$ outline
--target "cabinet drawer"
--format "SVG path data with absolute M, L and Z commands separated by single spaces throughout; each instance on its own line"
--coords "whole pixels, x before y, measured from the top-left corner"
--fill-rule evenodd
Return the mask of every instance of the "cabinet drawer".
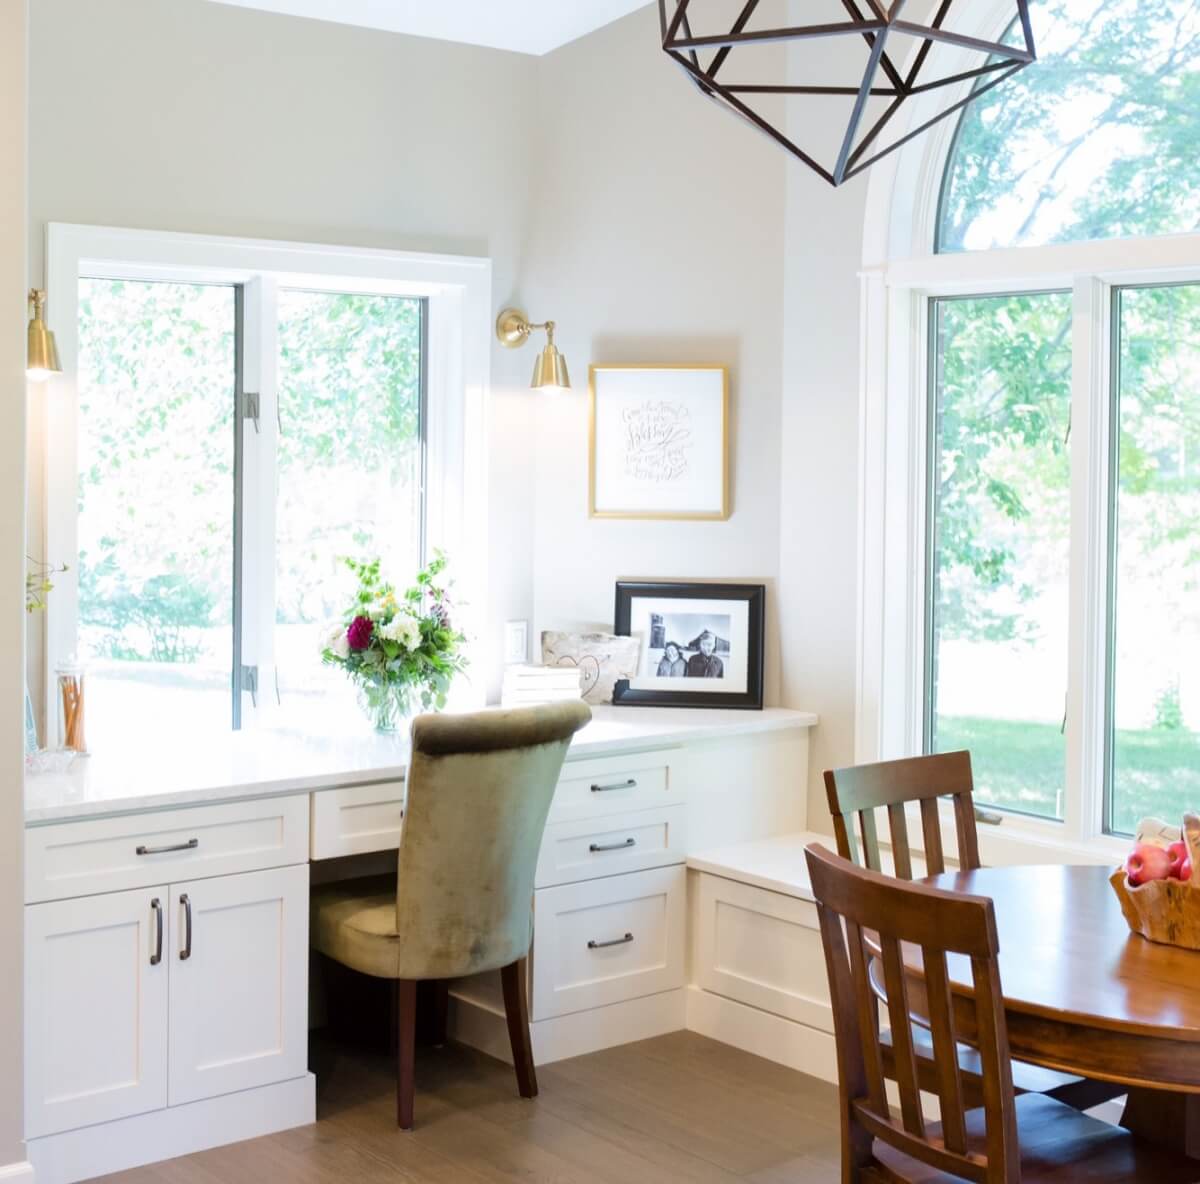
M 633 873 L 538 890 L 535 894 L 535 932 L 532 1019 L 539 1020 L 681 987 L 685 980 L 685 916 L 686 868 L 679 866 Z
M 311 857 L 316 860 L 398 848 L 404 804 L 405 786 L 403 780 L 314 792 L 311 796 Z
M 682 863 L 686 856 L 686 808 L 682 805 L 582 820 L 550 823 L 546 829 L 538 858 L 536 886 L 540 888 L 622 873 Z
M 26 832 L 26 901 L 32 902 L 75 897 L 306 862 L 308 857 L 308 794 L 287 796 L 29 828 Z
M 558 782 L 549 817 L 550 822 L 567 821 L 671 805 L 684 800 L 681 790 L 674 783 L 670 754 L 660 751 L 621 757 L 566 763 Z
M 694 979 L 703 989 L 823 1031 L 832 1032 L 832 1018 L 823 950 L 815 906 L 807 901 L 702 872 L 699 876 Z

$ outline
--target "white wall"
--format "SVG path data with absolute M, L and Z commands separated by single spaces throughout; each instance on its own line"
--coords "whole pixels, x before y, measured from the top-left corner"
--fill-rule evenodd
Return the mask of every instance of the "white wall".
M 26 114 L 27 0 L 6 0 L 0 7 L 0 418 L 5 428 L 0 434 L 0 947 L 5 953 L 0 959 L 0 1176 L 7 1166 L 23 1161 L 22 1008 L 23 892 L 23 733 L 23 651 L 25 619 L 23 593 L 25 540 L 24 483 L 26 228 Z
M 768 583 L 767 701 L 778 702 L 780 685 L 777 636 L 779 615 L 780 423 L 785 159 L 776 147 L 703 98 L 660 51 L 657 12 L 650 6 L 541 59 L 538 185 L 521 292 L 532 317 L 558 321 L 557 340 L 572 366 L 573 394 L 542 400 L 538 414 L 534 576 L 535 629 L 613 625 L 614 584 L 618 578 L 719 578 Z M 733 516 L 725 523 L 590 521 L 587 514 L 587 365 L 620 362 L 723 362 L 731 365 Z M 770 50 L 781 68 L 783 52 Z
M 536 58 L 287 17 L 194 0 L 37 0 L 32 22 L 31 268 L 40 277 L 45 224 L 60 221 L 491 256 L 494 267 L 494 302 L 498 308 L 515 288 L 530 201 L 529 133 L 535 113 Z M 532 615 L 531 397 L 526 362 L 495 345 L 489 495 L 492 581 L 487 614 L 491 658 L 483 675 L 491 688 L 498 686 L 498 645 L 503 619 Z M 30 479 L 40 485 L 40 430 L 34 425 Z M 40 515 L 30 537 L 41 537 Z
M 781 443 L 787 461 L 781 473 L 780 498 L 784 511 L 779 542 L 785 703 L 817 712 L 822 722 L 813 732 L 810 752 L 809 827 L 832 832 L 822 779 L 823 770 L 853 763 L 855 702 L 859 382 L 859 279 L 868 175 L 863 175 L 836 190 L 796 161 L 787 168 Z M 840 101 L 809 97 L 788 101 L 788 135 L 824 162 L 834 161 L 848 112 Z M 821 49 L 831 75 L 851 79 L 863 69 L 861 47 L 848 38 L 832 38 Z M 793 51 L 790 67 L 794 78 L 801 78 L 799 56 Z

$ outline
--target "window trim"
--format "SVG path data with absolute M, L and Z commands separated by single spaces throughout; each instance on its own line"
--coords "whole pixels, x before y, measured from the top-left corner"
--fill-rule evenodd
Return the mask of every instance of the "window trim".
M 43 701 L 49 728 L 57 726 L 54 668 L 75 650 L 78 612 L 76 496 L 78 464 L 77 386 L 79 278 L 99 274 L 121 278 L 243 284 L 247 306 L 243 364 L 247 387 L 259 390 L 261 435 L 273 443 L 276 431 L 276 323 L 256 310 L 276 307 L 266 297 L 273 286 L 424 298 L 425 302 L 427 428 L 424 452 L 427 543 L 452 555 L 464 631 L 475 640 L 475 665 L 481 661 L 486 591 L 487 396 L 490 386 L 491 260 L 483 258 L 52 223 L 47 227 L 46 270 L 62 372 L 46 389 L 43 553 L 71 565 L 59 579 L 45 619 Z M 251 425 L 242 425 L 246 450 L 243 488 L 247 494 L 243 580 L 246 605 L 242 660 L 267 672 L 273 670 L 274 570 L 261 540 L 274 537 L 274 470 L 262 463 Z M 463 689 L 463 703 L 482 705 L 482 679 Z
M 1062 823 L 1007 814 L 1001 827 L 981 828 L 981 854 L 990 863 L 1072 860 L 1116 861 L 1126 853 L 1127 841 L 1103 833 L 1107 741 L 1109 458 L 1114 381 L 1112 292 L 1121 287 L 1200 281 L 1200 233 L 934 254 L 938 200 L 957 124 L 916 139 L 870 171 L 865 209 L 860 311 L 858 591 L 854 760 L 862 763 L 922 752 L 924 713 L 929 305 L 934 298 L 1071 289 L 1073 297 L 1071 504 L 1072 526 L 1067 767 Z M 1005 0 L 979 10 L 980 32 L 1001 22 L 1010 5 Z

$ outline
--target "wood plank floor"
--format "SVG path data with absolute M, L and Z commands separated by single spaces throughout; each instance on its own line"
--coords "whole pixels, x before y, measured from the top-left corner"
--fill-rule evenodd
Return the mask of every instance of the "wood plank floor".
M 530 1102 L 518 1098 L 512 1068 L 462 1046 L 418 1050 L 415 1132 L 403 1135 L 395 1127 L 392 1064 L 387 1057 L 324 1042 L 315 1043 L 311 1062 L 318 1077 L 317 1124 L 106 1177 L 106 1184 L 242 1184 L 275 1181 L 303 1184 L 484 1184 L 500 1181 L 549 1184 L 832 1184 L 839 1180 L 836 1090 L 830 1085 L 691 1033 L 678 1033 L 540 1067 L 540 1097 Z

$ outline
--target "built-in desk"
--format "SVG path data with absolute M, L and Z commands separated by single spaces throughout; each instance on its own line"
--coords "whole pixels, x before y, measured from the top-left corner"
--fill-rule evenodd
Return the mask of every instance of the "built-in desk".
M 61 1184 L 313 1121 L 315 1083 L 307 1068 L 308 990 L 308 891 L 310 862 L 395 849 L 398 842 L 408 758 L 407 742 L 364 732 L 332 739 L 270 732 L 235 734 L 188 752 L 96 753 L 61 775 L 30 776 L 26 785 L 26 1135 L 40 1184 Z M 542 1062 L 687 1027 L 687 856 L 696 850 L 799 830 L 805 825 L 808 730 L 817 718 L 795 711 L 742 712 L 602 707 L 572 742 L 552 806 L 536 872 L 530 1002 L 535 1057 Z M 451 1022 L 454 1036 L 507 1059 L 508 1043 L 496 984 L 486 975 L 453 986 Z

